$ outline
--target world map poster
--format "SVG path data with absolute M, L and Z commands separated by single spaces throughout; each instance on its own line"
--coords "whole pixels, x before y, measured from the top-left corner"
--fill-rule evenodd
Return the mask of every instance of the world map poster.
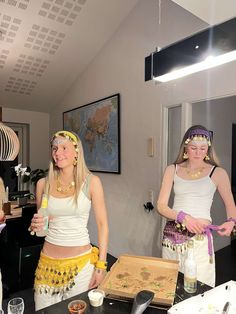
M 120 112 L 120 94 L 116 94 L 102 99 L 80 107 L 67 111 L 63 113 L 63 126 L 64 130 L 75 132 L 79 137 L 83 145 L 85 160 L 89 170 L 99 172 L 120 173 L 120 130 L 119 126 Z

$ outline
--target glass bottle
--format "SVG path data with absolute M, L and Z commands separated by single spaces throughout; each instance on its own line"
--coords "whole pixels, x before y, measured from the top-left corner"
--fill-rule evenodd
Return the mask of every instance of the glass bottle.
M 184 290 L 189 293 L 195 293 L 197 290 L 197 264 L 194 255 L 194 242 L 193 240 L 189 240 L 187 244 L 187 255 L 184 264 Z
M 36 235 L 39 237 L 43 237 L 46 236 L 48 228 L 48 221 L 49 221 L 48 217 L 48 213 L 47 209 L 48 205 L 48 199 L 46 194 L 43 194 L 41 205 L 40 209 L 38 210 L 38 214 L 42 215 L 44 219 L 44 225 L 41 231 L 36 231 Z

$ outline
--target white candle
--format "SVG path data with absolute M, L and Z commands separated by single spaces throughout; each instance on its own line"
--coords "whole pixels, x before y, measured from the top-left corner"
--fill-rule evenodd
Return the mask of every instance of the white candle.
M 6 197 L 6 202 L 10 201 L 9 200 L 9 189 L 7 185 L 5 193 L 6 194 L 5 199 Z

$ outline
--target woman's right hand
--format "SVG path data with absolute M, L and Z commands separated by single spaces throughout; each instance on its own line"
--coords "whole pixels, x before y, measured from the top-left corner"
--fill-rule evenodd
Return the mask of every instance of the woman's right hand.
M 30 227 L 31 231 L 38 232 L 36 231 L 41 231 L 43 229 L 44 223 L 44 216 L 41 214 L 37 213 L 35 214 L 34 214 L 33 218 L 32 218 Z
M 183 223 L 186 227 L 189 232 L 197 234 L 201 234 L 205 231 L 205 227 L 207 226 L 207 224 L 203 222 L 199 219 L 193 217 L 189 215 L 186 215 Z

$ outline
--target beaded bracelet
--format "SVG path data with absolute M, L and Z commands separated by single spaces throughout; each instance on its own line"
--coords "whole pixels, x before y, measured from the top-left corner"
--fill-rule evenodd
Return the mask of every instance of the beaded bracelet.
M 176 220 L 177 222 L 182 224 L 183 223 L 185 218 L 187 214 L 188 213 L 186 213 L 182 211 L 181 211 L 179 212 L 178 212 Z
M 107 262 L 106 261 L 98 260 L 95 265 L 96 268 L 98 269 L 102 269 L 106 270 L 107 268 Z
M 229 217 L 226 221 L 228 222 L 233 221 L 235 225 L 236 223 L 236 218 Z

